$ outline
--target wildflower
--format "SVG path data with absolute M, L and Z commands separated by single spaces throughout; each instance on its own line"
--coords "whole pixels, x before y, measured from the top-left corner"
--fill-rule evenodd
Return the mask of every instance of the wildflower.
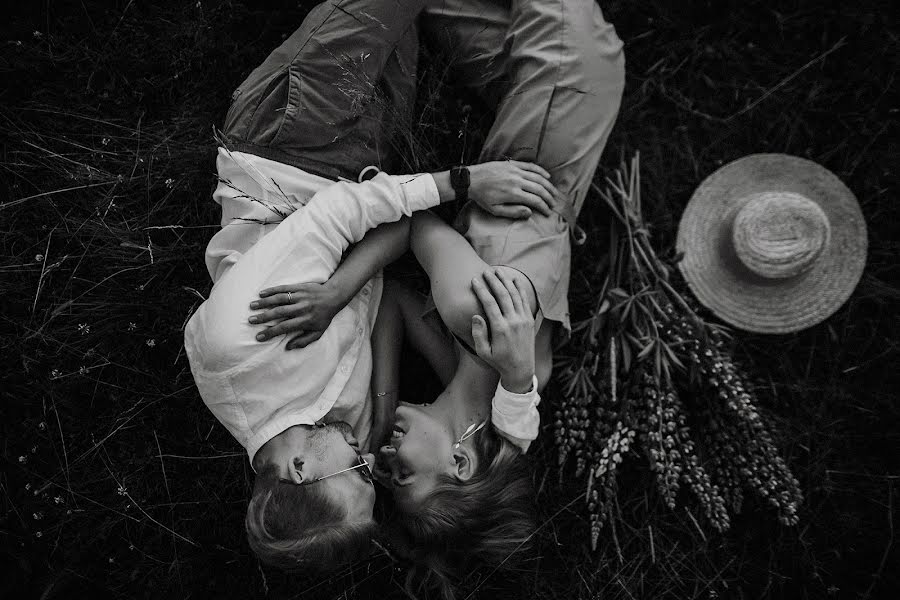
M 26 491 L 30 491 L 32 486 L 30 483 L 27 483 L 24 488 Z
M 146 341 L 146 345 L 151 348 L 154 348 L 156 344 L 156 340 L 151 338 Z
M 90 333 L 90 326 L 86 323 L 80 323 L 78 326 L 78 330 L 81 335 L 86 335 Z
M 135 323 L 133 322 L 129 322 L 127 327 L 127 331 L 132 332 L 130 331 L 135 331 L 137 327 Z
M 130 544 L 128 548 L 131 552 L 132 551 L 135 549 L 135 546 L 132 544 Z
M 78 371 L 79 375 L 85 375 L 89 372 L 88 371 L 87 367 L 83 366 L 80 366 Z
M 117 494 L 124 497 L 127 493 L 127 488 L 120 484 L 117 488 Z
M 37 521 L 41 520 L 43 518 L 43 514 L 39 511 L 32 514 L 33 518 L 33 519 Z
M 66 515 L 69 516 L 73 515 L 72 514 L 72 510 L 71 509 L 67 509 L 66 511 Z
M 103 137 L 101 140 L 101 144 L 104 146 L 106 146 L 110 143 L 110 139 L 106 137 Z
M 43 254 L 36 254 L 34 258 L 35 262 L 43 262 L 44 258 L 45 258 Z
M 166 187 L 170 189 L 173 187 L 174 183 L 174 179 L 170 178 L 165 179 L 165 183 Z
M 38 39 L 42 38 L 42 34 L 40 31 L 36 30 L 34 30 L 32 35 L 33 35 L 34 38 Z
M 57 369 L 52 369 L 50 373 L 50 377 L 54 379 L 59 377 L 60 375 L 60 371 Z
M 27 456 L 24 455 L 20 455 L 18 458 L 18 462 L 21 464 L 26 464 L 27 462 Z
M 114 557 L 109 557 L 108 559 L 108 563 L 111 564 L 113 564 L 115 561 Z
M 35 445 L 31 447 L 30 451 L 33 455 L 34 454 L 37 452 L 39 446 Z
M 59 505 L 63 503 L 64 502 L 61 496 L 57 496 L 53 498 L 54 504 Z
M 38 425 L 38 429 L 41 431 L 45 431 L 47 427 L 47 423 L 43 421 L 41 421 Z
M 41 538 L 43 534 L 41 531 L 36 531 L 35 533 L 35 537 L 37 538 Z

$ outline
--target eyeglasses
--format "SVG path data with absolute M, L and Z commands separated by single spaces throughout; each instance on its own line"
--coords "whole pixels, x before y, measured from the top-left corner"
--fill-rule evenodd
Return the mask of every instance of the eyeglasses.
M 304 481 L 298 484 L 292 480 L 283 478 L 278 479 L 283 483 L 287 483 L 295 485 L 310 485 L 312 484 L 340 474 L 362 468 L 367 478 L 371 481 L 373 478 L 372 472 L 369 464 L 361 454 L 357 454 L 357 464 L 327 475 L 312 480 Z

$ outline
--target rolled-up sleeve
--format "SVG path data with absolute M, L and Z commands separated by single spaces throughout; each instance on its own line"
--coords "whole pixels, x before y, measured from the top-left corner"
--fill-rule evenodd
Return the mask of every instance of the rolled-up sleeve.
M 499 383 L 492 401 L 492 423 L 499 433 L 520 448 L 523 453 L 527 452 L 531 442 L 536 439 L 539 431 L 540 419 L 537 407 L 540 402 L 540 396 L 537 390 L 537 379 L 533 376 L 532 383 L 532 389 L 528 392 L 521 394 L 511 392 L 502 387 Z

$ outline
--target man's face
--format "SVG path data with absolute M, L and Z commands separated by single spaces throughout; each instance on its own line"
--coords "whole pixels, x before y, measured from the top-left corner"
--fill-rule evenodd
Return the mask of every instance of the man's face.
M 312 430 L 309 435 L 303 452 L 295 458 L 295 467 L 298 460 L 303 463 L 300 468 L 304 481 L 312 482 L 351 467 L 357 466 L 360 462 L 359 446 L 350 426 L 342 422 L 336 422 Z M 351 521 L 368 521 L 372 519 L 375 496 L 374 485 L 368 469 L 361 467 L 335 475 L 311 484 L 325 487 L 332 498 L 339 504 L 347 507 L 346 520 Z M 361 456 L 370 465 L 374 466 L 375 460 L 373 454 L 366 454 Z

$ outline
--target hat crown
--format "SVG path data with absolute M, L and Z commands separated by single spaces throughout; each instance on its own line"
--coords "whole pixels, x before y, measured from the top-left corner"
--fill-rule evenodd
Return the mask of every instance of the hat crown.
M 756 193 L 747 198 L 735 217 L 732 228 L 732 241 L 736 254 L 745 267 L 757 275 L 767 279 L 784 279 L 796 276 L 808 270 L 830 241 L 830 226 L 827 216 L 817 203 L 799 194 L 781 191 Z

